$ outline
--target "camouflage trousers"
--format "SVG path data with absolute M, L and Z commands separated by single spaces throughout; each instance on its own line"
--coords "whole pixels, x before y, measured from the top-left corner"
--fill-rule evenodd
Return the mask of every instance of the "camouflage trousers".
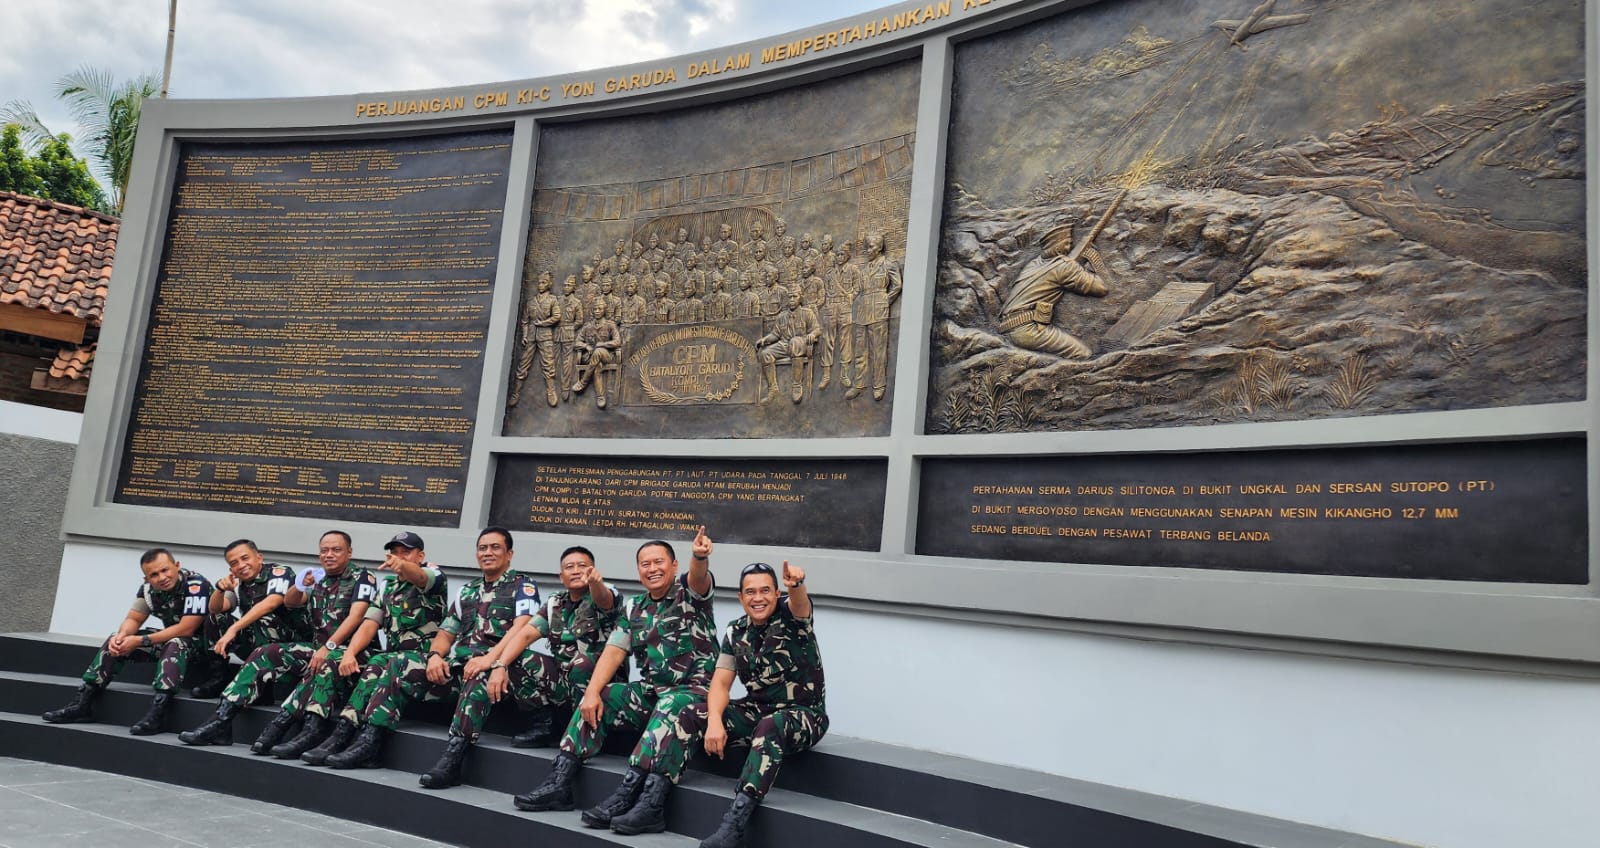
M 82 676 L 83 682 L 97 688 L 105 688 L 127 662 L 158 662 L 159 666 L 152 685 L 156 692 L 174 692 L 180 687 L 191 657 L 205 650 L 206 644 L 203 637 L 177 637 L 162 644 L 136 648 L 126 656 L 114 656 L 109 650 L 110 637 L 105 641 Z M 157 631 L 145 628 L 135 635 L 148 635 Z
M 619 728 L 642 730 L 642 735 L 629 760 L 631 766 L 667 776 L 676 783 L 688 756 L 692 739 L 679 728 L 678 716 L 697 702 L 704 702 L 707 690 L 702 686 L 656 688 L 639 681 L 608 684 L 601 693 L 603 710 L 598 727 L 584 723 L 581 713 L 575 711 L 559 747 L 584 761 L 599 752 L 609 730 Z
M 280 707 L 291 715 L 303 713 L 328 719 L 341 711 L 356 684 L 355 676 L 348 677 L 338 674 L 338 667 L 346 652 L 346 648 L 340 647 L 330 651 L 322 667 L 314 673 L 303 673 L 299 682 Z M 357 660 L 363 659 L 359 654 Z
M 305 672 L 308 663 L 318 646 L 307 642 L 273 643 L 254 650 L 221 695 L 223 699 L 239 704 L 248 704 L 259 694 L 260 688 L 264 683 L 280 678 L 293 678 L 298 680 Z
M 426 676 L 427 654 L 423 653 L 419 659 L 408 651 L 397 654 L 387 664 L 382 676 L 369 697 L 363 721 L 390 730 L 397 728 L 405 701 L 439 701 L 455 696 L 460 689 L 462 672 L 466 662 L 485 651 L 454 645 L 447 656 L 448 678 L 444 684 L 434 684 Z M 450 729 L 452 733 L 460 732 L 461 712 L 459 704 Z
M 723 714 L 723 722 L 727 735 L 727 746 L 747 745 L 751 748 L 741 772 L 738 790 L 762 799 L 771 788 L 784 758 L 811 748 L 823 737 L 830 723 L 823 706 L 794 706 L 779 708 L 741 700 L 729 703 Z M 708 708 L 704 702 L 694 704 L 680 714 L 678 732 L 688 745 L 703 738 L 708 724 Z
M 408 663 L 426 667 L 427 652 L 423 648 L 385 652 L 371 656 L 351 682 L 351 678 L 339 678 L 352 687 L 349 694 L 337 717 L 359 724 L 364 721 L 372 697 L 386 677 L 390 664 L 399 660 L 403 665 Z M 380 726 L 393 727 L 393 723 L 380 722 Z M 398 714 L 393 721 L 398 723 Z
M 575 682 L 561 668 L 555 657 L 529 650 L 524 652 L 521 662 L 507 666 L 508 693 L 521 709 L 531 709 L 565 704 L 571 705 Z M 492 705 L 488 692 L 488 679 L 484 677 L 465 682 L 451 729 L 476 741 Z M 581 685 L 587 686 L 586 675 Z

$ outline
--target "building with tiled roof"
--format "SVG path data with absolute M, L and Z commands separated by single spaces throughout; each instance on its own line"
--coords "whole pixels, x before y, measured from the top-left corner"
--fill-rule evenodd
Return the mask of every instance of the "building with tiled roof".
M 76 206 L 0 191 L 0 399 L 81 411 L 112 270 L 119 224 L 118 219 Z

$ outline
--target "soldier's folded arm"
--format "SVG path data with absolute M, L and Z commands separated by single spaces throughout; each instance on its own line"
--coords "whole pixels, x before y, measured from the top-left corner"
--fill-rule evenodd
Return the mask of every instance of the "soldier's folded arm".
M 531 615 L 517 619 L 523 624 L 514 624 L 496 647 L 497 659 L 510 664 L 520 658 L 524 651 L 544 636 L 537 623 L 537 619 Z
M 512 650 L 512 639 L 513 635 L 525 629 L 532 619 L 532 614 L 525 614 L 516 617 L 508 626 L 505 634 L 485 656 L 491 663 L 498 661 L 509 663 L 517 659 L 521 652 L 520 648 Z
M 394 571 L 400 579 L 426 591 L 435 576 L 429 572 L 420 564 L 397 558 L 397 564 Z
M 205 616 L 197 614 L 183 616 L 175 623 L 149 635 L 149 639 L 152 645 L 162 644 L 173 639 L 190 637 L 200 633 Z
M 597 727 L 599 719 L 599 709 L 594 709 L 594 715 L 590 716 L 591 706 L 598 707 L 600 703 L 600 694 L 609 683 L 628 655 L 628 648 L 616 645 L 618 633 L 624 637 L 622 641 L 628 642 L 626 627 L 619 626 L 598 659 L 595 669 L 582 697 L 580 709 L 584 714 L 584 719 Z
M 705 742 L 706 752 L 720 758 L 723 754 L 726 742 L 726 730 L 723 721 L 723 715 L 730 700 L 731 688 L 736 673 L 730 656 L 726 667 L 719 656 L 718 665 L 713 675 L 707 695 L 707 726 Z
M 135 608 L 131 609 L 118 629 L 112 636 L 108 645 L 114 655 L 125 655 L 131 648 L 125 649 L 120 645 L 123 639 L 136 633 L 149 618 L 149 611 Z
M 445 658 L 456 638 L 456 634 L 441 627 L 436 633 L 430 646 L 428 658 L 426 664 L 426 673 L 429 680 L 437 685 L 443 683 L 449 678 L 448 663 Z M 435 666 L 435 659 L 440 665 Z
M 235 624 L 229 627 L 240 631 L 275 611 L 284 605 L 284 596 L 276 593 L 269 593 L 265 599 L 252 606 L 250 610 L 243 614 Z M 228 609 L 232 608 L 231 602 Z
M 377 619 L 364 616 L 364 620 L 360 624 L 355 633 L 351 636 L 347 646 L 346 655 L 353 657 L 366 649 L 374 640 L 381 625 Z
M 596 608 L 605 611 L 610 611 L 615 605 L 616 597 L 604 580 L 598 569 L 592 567 L 589 572 L 588 583 L 589 595 Z
M 714 581 L 710 571 L 710 558 L 714 546 L 703 525 L 699 527 L 691 548 L 691 561 L 686 584 L 690 591 L 701 598 L 709 597 L 714 588 Z
M 214 585 L 212 593 L 208 601 L 208 610 L 211 614 L 218 615 L 232 611 L 236 605 L 230 591 Z
M 812 611 L 812 605 L 804 581 L 803 571 L 799 583 L 792 586 L 786 586 L 788 590 L 788 608 L 791 615 L 799 619 L 805 619 L 810 618 Z M 785 563 L 786 571 L 789 564 Z
M 331 641 L 343 646 L 357 632 L 364 622 L 370 605 L 369 601 L 355 601 L 351 604 L 349 613 L 330 637 Z

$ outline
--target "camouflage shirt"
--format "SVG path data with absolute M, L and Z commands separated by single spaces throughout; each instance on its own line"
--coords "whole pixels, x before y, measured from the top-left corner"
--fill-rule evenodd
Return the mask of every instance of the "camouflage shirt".
M 535 581 L 522 573 L 508 570 L 497 582 L 487 583 L 481 576 L 466 585 L 440 628 L 457 636 L 457 645 L 484 653 L 501 640 L 517 618 L 538 612 L 540 597 Z
M 624 622 L 615 629 L 607 643 L 632 654 L 642 681 L 651 687 L 708 686 L 718 655 L 712 599 L 715 587 L 704 596 L 697 595 L 688 587 L 688 574 L 683 574 L 660 600 L 652 599 L 648 592 L 633 597 L 628 601 Z
M 734 670 L 747 691 L 745 700 L 777 708 L 794 705 L 823 707 L 825 694 L 824 673 L 811 617 L 798 618 L 790 611 L 788 598 L 784 597 L 766 624 L 755 624 L 745 615 L 731 623 L 724 637 L 717 668 Z
M 137 590 L 132 609 L 155 616 L 167 627 L 177 624 L 183 617 L 208 615 L 212 587 L 210 581 L 198 573 L 185 569 L 179 569 L 178 581 L 171 590 L 159 591 L 146 582 Z
M 284 597 L 295 578 L 295 571 L 285 566 L 266 562 L 253 580 L 239 582 L 235 590 L 237 601 L 236 610 L 241 617 L 273 596 Z M 251 625 L 259 635 L 258 643 L 307 641 L 309 636 L 304 625 L 304 618 L 286 606 L 280 606 Z
M 343 621 L 349 616 L 352 605 L 357 602 L 371 603 L 376 598 L 377 588 L 376 581 L 370 570 L 348 566 L 340 575 L 325 575 L 322 581 L 312 587 L 309 600 L 304 607 L 306 619 L 311 625 L 313 641 L 323 643 L 330 639 Z
M 426 586 L 419 587 L 395 575 L 389 576 L 382 586 L 378 601 L 370 606 L 365 616 L 365 620 L 377 622 L 385 636 L 386 650 L 425 650 L 444 619 L 448 600 L 448 579 L 437 566 L 430 563 L 421 567 L 426 579 Z
M 551 595 L 532 620 L 532 624 L 549 640 L 551 654 L 557 661 L 570 682 L 576 685 L 586 685 L 601 652 L 620 618 L 623 606 L 622 599 L 613 586 L 606 584 L 613 597 L 611 609 L 603 610 L 596 606 L 591 595 L 587 593 L 575 599 L 568 590 L 562 589 Z

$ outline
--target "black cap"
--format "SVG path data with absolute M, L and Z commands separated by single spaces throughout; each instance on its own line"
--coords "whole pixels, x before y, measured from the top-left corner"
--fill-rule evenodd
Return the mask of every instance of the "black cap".
M 390 550 L 397 545 L 419 550 L 424 548 L 424 542 L 420 536 L 412 532 L 406 531 L 396 535 L 384 545 L 385 550 Z

